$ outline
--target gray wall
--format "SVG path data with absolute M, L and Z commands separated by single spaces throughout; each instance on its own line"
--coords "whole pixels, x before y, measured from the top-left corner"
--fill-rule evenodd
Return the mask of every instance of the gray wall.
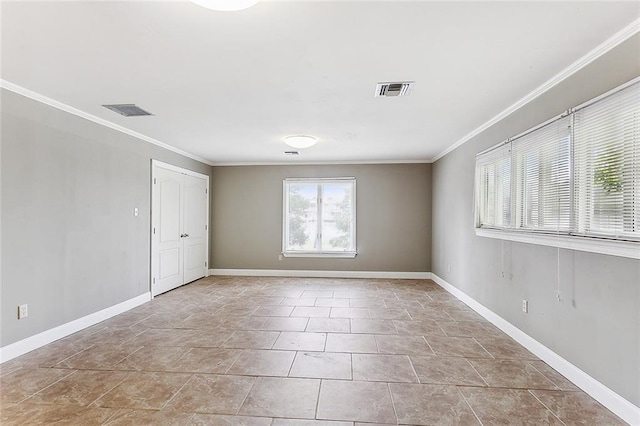
M 430 271 L 431 224 L 431 164 L 387 164 L 383 165 L 245 166 L 213 167 L 213 200 L 211 228 L 213 232 L 212 267 L 223 269 L 282 269 L 388 271 L 408 271 L 423 272 Z M 357 257 L 352 259 L 285 258 L 279 262 L 278 257 L 282 250 L 282 180 L 288 177 L 338 177 L 353 176 L 357 178 Z
M 473 187 L 475 154 L 557 114 L 640 75 L 640 36 L 635 36 L 563 83 L 436 162 L 433 166 L 433 222 L 432 271 L 636 405 L 640 405 L 640 261 L 636 260 L 576 251 L 476 237 L 473 228 Z M 521 299 L 529 299 L 529 314 L 521 313 Z M 560 273 L 561 301 L 557 301 L 555 291 Z M 501 274 L 504 264 L 505 278 Z
M 211 167 L 156 146 L 10 92 L 3 89 L 1 121 L 2 269 L 0 346 L 4 346 L 142 294 L 149 291 L 150 223 L 150 162 L 152 158 L 210 175 Z M 29 318 L 17 320 L 17 305 L 29 304 Z M 139 207 L 139 217 L 133 217 L 133 207 Z

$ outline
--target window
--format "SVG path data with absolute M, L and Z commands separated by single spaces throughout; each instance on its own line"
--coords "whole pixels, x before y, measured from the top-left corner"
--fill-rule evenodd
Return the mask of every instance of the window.
M 355 257 L 356 253 L 356 183 L 355 178 L 332 178 L 328 179 L 284 179 L 283 254 L 289 257 Z
M 481 230 L 519 231 L 518 238 L 504 238 L 524 241 L 522 236 L 548 233 L 574 237 L 591 237 L 582 241 L 612 241 L 619 244 L 627 244 L 631 251 L 629 257 L 640 258 L 640 193 L 640 79 L 593 100 L 476 156 L 476 227 Z M 479 235 L 492 236 L 485 233 L 476 231 Z
M 476 170 L 478 186 L 478 192 L 477 196 L 479 217 L 478 218 L 479 225 L 500 228 L 509 227 L 511 222 L 511 201 L 510 197 L 511 177 L 511 159 L 509 146 L 502 146 L 479 158 L 477 163 Z
M 551 123 L 514 141 L 512 147 L 515 175 L 515 204 L 516 216 L 515 227 L 529 230 L 566 231 L 570 229 L 571 196 L 570 191 L 570 132 L 569 119 L 565 117 Z
M 575 182 L 574 203 L 577 213 L 577 233 L 596 236 L 609 236 L 619 238 L 640 238 L 640 84 L 635 85 L 580 110 L 575 113 L 574 149 L 575 153 Z

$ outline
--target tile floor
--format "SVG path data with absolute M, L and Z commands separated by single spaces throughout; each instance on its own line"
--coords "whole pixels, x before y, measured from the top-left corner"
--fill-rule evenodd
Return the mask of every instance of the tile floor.
M 429 280 L 382 280 L 208 277 L 165 294 L 137 308 L 1 365 L 0 370 L 0 422 L 3 426 L 40 424 L 217 425 L 293 426 L 379 424 L 436 425 L 555 424 L 615 425 L 623 422 L 544 363 Z

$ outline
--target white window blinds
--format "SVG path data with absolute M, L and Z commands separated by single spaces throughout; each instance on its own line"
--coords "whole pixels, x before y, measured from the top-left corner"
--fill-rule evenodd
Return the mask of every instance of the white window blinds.
M 510 195 L 511 179 L 511 164 L 510 147 L 506 145 L 477 157 L 476 174 L 476 193 L 477 201 L 479 226 L 503 228 L 511 225 L 511 199 Z
M 577 214 L 577 232 L 581 234 L 622 238 L 627 237 L 636 238 L 640 237 L 640 84 L 636 84 L 581 109 L 574 113 L 574 145 L 575 159 L 574 178 L 575 182 L 574 203 Z
M 476 157 L 476 226 L 635 241 L 640 241 L 640 79 L 630 83 L 544 124 Z
M 516 227 L 534 230 L 542 230 L 553 231 L 563 230 L 568 231 L 571 225 L 570 162 L 570 153 L 571 149 L 569 119 L 565 117 L 560 119 L 521 137 L 512 142 L 512 157 L 514 162 L 515 178 L 516 210 Z

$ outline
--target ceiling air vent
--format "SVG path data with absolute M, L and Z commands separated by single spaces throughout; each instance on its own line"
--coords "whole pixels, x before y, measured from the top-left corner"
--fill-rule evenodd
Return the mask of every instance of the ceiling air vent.
M 296 156 L 300 154 L 299 151 L 285 151 L 284 154 L 291 156 Z
M 376 86 L 375 97 L 383 97 L 405 96 L 409 94 L 415 82 L 409 81 L 411 82 L 394 82 L 378 83 Z
M 101 105 L 117 113 L 126 117 L 139 116 L 147 116 L 154 115 L 144 110 L 134 104 L 114 104 L 112 105 Z

